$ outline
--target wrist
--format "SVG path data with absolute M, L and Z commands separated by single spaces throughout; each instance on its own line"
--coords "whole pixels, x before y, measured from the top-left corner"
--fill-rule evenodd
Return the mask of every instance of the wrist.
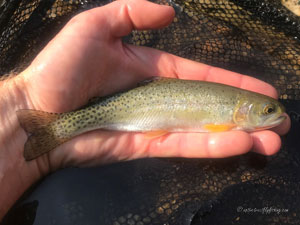
M 16 76 L 0 82 L 0 162 L 0 209 L 0 221 L 7 211 L 24 192 L 28 188 L 42 176 L 47 173 L 49 170 L 45 165 L 35 160 L 28 162 L 25 161 L 23 155 L 23 150 L 24 144 L 27 138 L 26 134 L 20 126 L 15 112 L 20 109 L 33 108 L 26 94 L 26 86 L 22 79 L 22 76 Z

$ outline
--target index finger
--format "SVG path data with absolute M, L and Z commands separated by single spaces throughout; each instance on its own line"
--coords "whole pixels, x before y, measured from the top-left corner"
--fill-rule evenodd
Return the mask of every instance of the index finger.
M 220 83 L 233 86 L 251 91 L 260 93 L 278 99 L 278 94 L 275 88 L 271 85 L 265 82 L 255 78 L 227 70 L 220 68 L 215 67 L 200 63 L 194 62 L 183 62 L 185 61 L 179 62 L 178 59 L 179 67 L 177 66 L 178 73 L 178 77 L 182 79 L 198 79 L 207 81 Z M 188 65 L 186 64 L 190 64 L 189 69 L 191 71 L 188 71 L 183 67 Z M 202 72 L 199 72 L 200 67 Z M 198 74 L 196 71 L 198 70 Z
M 252 91 L 267 95 L 274 98 L 278 98 L 277 92 L 275 88 L 269 84 L 258 79 L 223 69 L 211 66 L 176 56 L 159 50 L 153 49 L 147 47 L 135 46 L 130 45 L 129 48 L 134 54 L 140 62 L 135 65 L 143 65 L 143 68 L 140 69 L 144 71 L 151 71 L 152 75 L 155 75 L 173 77 L 183 79 L 199 80 L 203 80 L 213 82 L 221 83 Z

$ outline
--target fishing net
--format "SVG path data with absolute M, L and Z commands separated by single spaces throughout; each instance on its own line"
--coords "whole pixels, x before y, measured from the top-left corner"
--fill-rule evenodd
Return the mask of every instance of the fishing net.
M 93 218 L 91 224 L 232 224 L 300 224 L 300 210 L 298 206 L 300 202 L 300 158 L 298 137 L 300 126 L 300 94 L 299 90 L 300 80 L 300 18 L 283 5 L 288 1 L 270 0 L 158 0 L 153 2 L 174 6 L 176 16 L 172 24 L 165 29 L 146 31 L 135 31 L 123 40 L 136 45 L 143 45 L 163 50 L 179 56 L 253 76 L 266 81 L 275 86 L 280 93 L 280 97 L 292 119 L 292 129 L 289 135 L 283 138 L 283 145 L 279 154 L 270 157 L 260 156 L 253 153 L 228 159 L 209 160 L 205 159 L 153 159 L 132 161 L 95 169 L 97 173 L 90 170 L 69 169 L 53 175 L 22 201 L 7 216 L 2 224 L 21 224 L 30 217 L 33 224 L 45 224 L 45 215 L 51 221 L 59 211 L 60 219 L 66 224 L 88 224 L 86 218 Z M 30 0 L 1 0 L 0 5 L 0 74 L 18 72 L 25 68 L 35 56 L 71 17 L 82 11 L 108 3 L 110 1 L 90 0 L 50 0 L 46 1 Z M 66 200 L 66 192 L 60 190 L 68 183 L 78 198 Z M 89 193 L 83 195 L 79 186 L 74 185 L 82 178 L 82 183 L 89 184 Z M 44 193 L 56 193 L 49 197 Z M 22 218 L 20 223 L 15 218 Z M 100 182 L 90 182 L 96 180 Z

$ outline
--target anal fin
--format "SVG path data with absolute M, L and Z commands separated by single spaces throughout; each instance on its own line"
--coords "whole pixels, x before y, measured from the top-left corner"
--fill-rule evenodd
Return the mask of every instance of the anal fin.
M 146 138 L 151 139 L 157 138 L 165 135 L 170 132 L 166 130 L 156 130 L 154 131 L 150 131 L 144 132 Z
M 206 124 L 205 126 L 204 124 L 204 129 L 210 132 L 222 132 L 231 130 L 237 126 L 234 124 Z

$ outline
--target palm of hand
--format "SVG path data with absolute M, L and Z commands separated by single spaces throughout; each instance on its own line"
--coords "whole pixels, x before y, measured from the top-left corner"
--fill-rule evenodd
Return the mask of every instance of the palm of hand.
M 46 47 L 23 74 L 27 89 L 28 96 L 33 108 L 45 111 L 56 112 L 64 112 L 73 110 L 85 104 L 91 97 L 107 95 L 128 87 L 147 77 L 157 75 L 193 79 L 204 79 L 243 87 L 247 85 L 248 89 L 276 97 L 276 91 L 270 86 L 255 79 L 190 61 L 149 48 L 124 45 L 121 40 L 122 36 L 126 35 L 134 28 L 138 29 L 159 28 L 168 24 L 172 20 L 174 12 L 171 8 L 140 1 L 119 1 L 101 8 L 94 9 L 76 16 L 65 27 Z M 255 151 L 266 154 L 272 154 L 279 150 L 280 144 L 280 137 L 273 131 L 262 131 L 249 134 L 239 131 L 210 134 L 171 134 L 166 137 L 150 140 L 145 139 L 142 134 L 134 134 L 118 132 L 95 131 L 90 133 L 77 137 L 50 153 L 50 160 L 55 167 L 65 166 L 65 164 L 90 165 L 112 161 L 151 156 L 216 157 L 224 157 L 243 153 L 249 151 L 253 146 Z M 288 130 L 289 122 L 287 121 L 280 130 L 282 134 Z

